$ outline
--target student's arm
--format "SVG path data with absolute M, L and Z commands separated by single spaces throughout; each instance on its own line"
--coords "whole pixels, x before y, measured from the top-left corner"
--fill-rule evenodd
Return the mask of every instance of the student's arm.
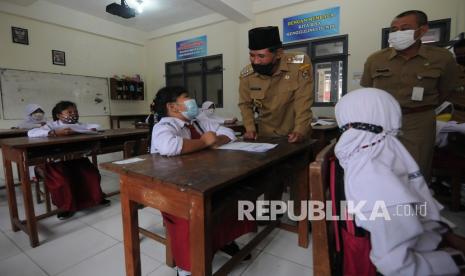
M 168 124 L 159 124 L 154 125 L 152 136 L 151 153 L 158 153 L 162 155 L 170 156 L 174 156 L 188 153 L 198 151 L 204 149 L 208 147 L 216 142 L 216 135 L 212 132 L 207 132 L 202 135 L 200 139 L 185 139 L 177 134 L 176 129 Z
M 199 122 L 204 131 L 209 131 L 214 132 L 218 138 L 222 136 L 225 136 L 220 140 L 223 141 L 223 144 L 227 143 L 231 141 L 235 141 L 236 137 L 234 131 L 228 127 L 222 126 L 218 123 L 210 120 L 200 120 Z
M 211 131 L 215 133 L 217 138 L 215 143 L 211 146 L 214 147 L 218 147 L 220 146 L 236 140 L 236 137 L 234 132 L 232 129 L 222 126 L 215 122 L 208 120 L 204 120 L 206 121 L 200 121 L 202 128 L 203 128 L 207 131 Z
M 217 137 L 215 133 L 209 131 L 203 134 L 200 139 L 183 139 L 183 144 L 181 152 L 181 154 L 184 154 L 193 152 L 201 150 L 213 145 L 217 143 L 219 137 Z M 230 138 L 225 137 L 228 139 Z
M 434 230 L 428 231 L 432 226 L 433 221 L 426 221 L 418 216 L 404 215 L 400 211 L 404 210 L 405 205 L 398 205 L 402 208 L 395 206 L 386 207 L 386 211 L 389 213 L 390 221 L 379 217 L 370 221 L 370 212 L 364 213 L 366 219 L 363 220 L 356 217 L 356 224 L 361 227 L 370 232 L 370 237 L 372 249 L 370 253 L 370 258 L 378 271 L 384 275 L 458 275 L 458 269 L 450 255 L 446 251 L 436 250 L 438 244 L 441 240 L 441 234 Z
M 210 147 L 215 148 L 216 148 L 223 145 L 228 143 L 232 141 L 231 140 L 228 136 L 222 135 L 218 136 L 217 135 L 216 143 L 215 143 Z
M 41 127 L 30 129 L 28 132 L 28 137 L 45 137 L 49 136 L 49 132 L 52 131 L 52 127 L 46 124 L 47 125 L 45 125 Z

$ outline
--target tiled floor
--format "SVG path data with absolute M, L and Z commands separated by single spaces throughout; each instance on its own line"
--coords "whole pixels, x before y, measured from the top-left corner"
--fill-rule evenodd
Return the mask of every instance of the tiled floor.
M 21 232 L 12 232 L 10 226 L 6 196 L 4 188 L 0 193 L 0 275 L 11 276 L 35 276 L 48 275 L 71 276 L 83 275 L 88 276 L 110 276 L 125 275 L 124 264 L 123 240 L 119 196 L 111 197 L 112 205 L 108 207 L 91 209 L 78 213 L 72 218 L 63 222 L 53 217 L 48 218 L 39 222 L 39 227 L 41 246 L 31 249 L 26 235 Z M 233 271 L 230 275 L 313 275 L 312 264 L 311 246 L 307 249 L 297 247 L 297 235 L 281 230 L 275 230 L 254 250 L 252 260 L 244 262 Z M 177 275 L 175 271 L 164 264 L 165 256 L 164 246 L 144 237 L 141 242 L 142 275 L 159 276 Z M 140 209 L 139 220 L 140 225 L 153 231 L 163 232 L 161 215 L 151 208 Z M 111 191 L 118 188 L 118 177 L 102 170 L 102 186 L 105 191 Z M 464 213 L 455 213 L 445 212 L 446 216 L 458 225 L 458 231 L 465 235 L 465 226 Z M 217 253 L 212 266 L 214 271 L 227 260 L 227 256 Z M 244 244 L 254 236 L 249 234 L 242 237 L 238 240 L 238 244 Z M 18 191 L 19 212 L 23 214 L 22 200 Z M 43 204 L 35 207 L 37 212 L 43 211 Z

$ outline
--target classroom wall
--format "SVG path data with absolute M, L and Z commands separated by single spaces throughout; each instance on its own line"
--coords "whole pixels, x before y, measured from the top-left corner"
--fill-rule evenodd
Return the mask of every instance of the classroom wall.
M 222 114 L 229 115 L 238 115 L 239 111 L 237 107 L 238 72 L 239 64 L 239 43 L 238 39 L 247 29 L 238 24 L 231 21 L 223 21 L 223 22 L 189 31 L 179 33 L 156 39 L 150 40 L 147 45 L 148 57 L 149 94 L 152 99 L 157 91 L 160 87 L 165 86 L 165 62 L 176 61 L 176 42 L 202 35 L 207 35 L 207 47 L 208 55 L 223 54 L 223 99 L 224 107 L 221 111 Z M 247 27 L 252 26 L 248 23 Z
M 241 117 L 237 106 L 238 94 L 238 76 L 241 69 L 248 64 L 247 31 L 256 26 L 276 25 L 282 27 L 282 18 L 337 6 L 341 8 L 340 34 L 349 34 L 348 90 L 357 89 L 359 85 L 352 78 L 354 72 L 363 72 L 363 64 L 367 56 L 380 48 L 381 36 L 381 28 L 388 26 L 393 17 L 402 11 L 410 9 L 420 9 L 425 11 L 432 20 L 451 17 L 452 21 L 451 30 L 451 37 L 465 30 L 465 15 L 459 12 L 465 10 L 465 1 L 461 0 L 438 1 L 434 0 L 376 0 L 361 0 L 344 1 L 313 0 L 276 9 L 257 14 L 254 20 L 240 24 L 227 20 L 195 29 L 176 33 L 149 40 L 144 43 L 142 39 L 136 39 L 131 43 L 131 34 L 121 31 L 116 24 L 108 24 L 102 30 L 102 20 L 58 7 L 41 7 L 37 1 L 38 6 L 28 10 L 25 18 L 0 11 L 0 68 L 6 68 L 107 77 L 116 74 L 142 74 L 146 83 L 146 101 L 140 102 L 111 101 L 111 114 L 122 114 L 146 113 L 149 103 L 154 96 L 157 89 L 165 84 L 164 71 L 165 62 L 176 61 L 175 42 L 202 35 L 207 35 L 208 43 L 208 55 L 223 54 L 223 63 L 225 70 L 223 74 L 224 100 L 224 108 L 217 111 L 222 115 Z M 30 46 L 11 43 L 11 26 L 23 27 L 29 30 Z M 96 32 L 81 31 L 71 26 L 70 22 L 61 24 L 57 12 L 67 13 L 67 17 L 76 18 L 76 26 L 84 24 L 88 26 L 96 25 Z M 51 49 L 65 50 L 67 66 L 56 66 L 51 63 Z M 108 117 L 83 117 L 83 121 L 94 121 L 108 128 Z M 45 11 L 52 8 L 55 24 L 47 23 L 42 20 Z M 333 108 L 313 108 L 316 115 L 333 115 Z M 15 121 L 5 121 L 0 119 L 0 129 L 15 125 Z M 140 32 L 135 32 L 136 38 L 141 38 Z M 184 27 L 179 23 L 177 29 Z M 186 30 L 191 27 L 185 23 Z
M 419 9 L 425 11 L 431 20 L 451 18 L 451 37 L 465 30 L 465 0 L 449 0 L 445 1 L 429 0 L 373 0 L 342 0 L 336 1 L 316 0 L 264 12 L 256 15 L 255 20 L 242 24 L 226 21 L 193 30 L 177 33 L 148 41 L 148 58 L 149 92 L 153 95 L 158 87 L 164 84 L 164 63 L 176 60 L 175 45 L 176 41 L 207 34 L 208 46 L 208 55 L 223 53 L 223 62 L 225 69 L 223 73 L 224 89 L 224 109 L 217 111 L 221 114 L 241 116 L 237 107 L 238 95 L 238 76 L 241 69 L 248 64 L 247 31 L 255 26 L 279 25 L 282 34 L 282 18 L 338 6 L 341 8 L 340 34 L 349 34 L 348 91 L 359 88 L 358 81 L 354 81 L 352 77 L 355 72 L 362 72 L 364 62 L 369 54 L 380 49 L 381 41 L 381 28 L 389 26 L 393 17 L 403 11 L 411 9 Z M 315 114 L 319 116 L 334 116 L 334 108 L 313 108 Z
M 69 74 L 102 77 L 109 77 L 115 74 L 119 75 L 123 74 L 127 75 L 140 74 L 145 80 L 146 72 L 146 59 L 147 53 L 145 45 L 138 43 L 133 43 L 96 34 L 86 32 L 71 28 L 48 23 L 37 20 L 0 12 L 0 68 L 4 68 Z M 128 102 L 124 101 L 110 101 L 111 114 L 143 114 L 148 112 L 148 106 L 147 101 Z M 28 29 L 29 37 L 29 45 L 12 43 L 11 36 L 11 26 Z M 52 65 L 51 54 L 51 49 L 66 51 L 66 66 Z M 99 123 L 105 128 L 109 128 L 109 116 L 91 117 L 85 117 L 84 113 L 81 121 Z M 9 128 L 18 122 L 13 120 L 4 120 L 0 118 L 0 128 Z M 85 20 L 92 20 L 91 16 Z M 118 25 L 114 24 L 114 28 L 118 28 Z M 97 25 L 99 19 L 95 18 Z M 62 99 L 49 99 L 53 101 Z

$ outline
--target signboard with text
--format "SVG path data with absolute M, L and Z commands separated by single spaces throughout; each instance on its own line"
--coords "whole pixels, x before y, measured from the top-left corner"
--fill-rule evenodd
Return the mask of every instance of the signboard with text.
M 339 6 L 334 8 L 299 15 L 286 18 L 283 19 L 283 39 L 284 43 L 318 37 L 338 34 L 339 32 L 340 10 Z
M 176 59 L 179 60 L 204 56 L 208 55 L 207 54 L 207 35 L 197 37 L 186 40 L 176 42 Z

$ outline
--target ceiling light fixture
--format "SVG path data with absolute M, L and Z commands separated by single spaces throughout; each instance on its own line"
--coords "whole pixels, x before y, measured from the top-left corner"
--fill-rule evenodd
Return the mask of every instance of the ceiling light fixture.
M 139 14 L 143 12 L 143 2 L 142 0 L 138 0 L 136 1 L 138 5 L 137 8 L 136 8 Z

